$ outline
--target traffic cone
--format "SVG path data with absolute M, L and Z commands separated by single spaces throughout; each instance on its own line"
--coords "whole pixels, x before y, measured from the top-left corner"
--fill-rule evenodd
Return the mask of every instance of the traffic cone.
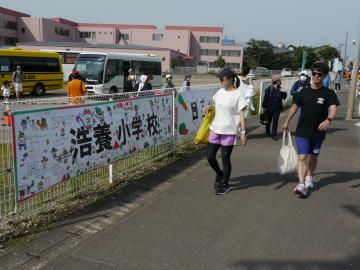
M 3 126 L 11 126 L 11 110 L 9 106 L 10 105 L 7 105 L 5 110 L 4 113 L 4 122 Z

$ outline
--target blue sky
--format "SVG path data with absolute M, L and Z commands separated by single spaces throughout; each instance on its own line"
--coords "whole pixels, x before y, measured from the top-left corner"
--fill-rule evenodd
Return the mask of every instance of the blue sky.
M 270 40 L 273 44 L 282 41 L 288 44 L 317 46 L 321 44 L 330 44 L 337 47 L 345 41 L 346 31 L 349 31 L 349 52 L 353 55 L 355 51 L 351 41 L 356 38 L 356 31 L 360 16 L 360 0 L 335 1 L 323 0 L 225 0 L 221 1 L 189 0 L 132 0 L 128 1 L 118 0 L 104 0 L 100 1 L 88 0 L 63 0 L 59 1 L 47 0 L 1 0 L 0 5 L 4 7 L 24 12 L 39 17 L 62 17 L 79 22 L 110 23 L 154 24 L 160 27 L 168 25 L 224 26 L 226 35 L 241 42 L 245 42 L 251 38 Z

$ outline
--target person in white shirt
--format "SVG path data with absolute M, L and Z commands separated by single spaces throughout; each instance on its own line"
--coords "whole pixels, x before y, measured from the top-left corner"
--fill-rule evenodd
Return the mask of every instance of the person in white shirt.
M 8 102 L 8 100 L 10 96 L 10 85 L 9 81 L 5 81 L 7 80 L 3 81 L 3 86 L 1 88 L 2 94 L 4 98 L 4 101 L 7 102 Z
M 191 85 L 190 81 L 191 79 L 191 75 L 186 75 L 182 84 L 182 91 L 190 91 L 191 86 L 189 85 Z
M 240 79 L 240 85 L 239 89 L 243 94 L 247 105 L 247 109 L 245 113 L 245 117 L 248 118 L 250 111 L 255 111 L 255 110 L 252 99 L 255 96 L 256 92 L 254 88 L 252 79 L 248 77 L 248 73 L 249 74 L 251 69 L 248 65 L 244 63 L 242 67 L 241 72 L 239 77 Z
M 215 186 L 216 194 L 221 195 L 225 194 L 231 190 L 228 182 L 230 177 L 232 168 L 230 159 L 233 147 L 236 143 L 239 127 L 241 125 L 241 144 L 246 146 L 247 140 L 246 135 L 245 112 L 247 107 L 245 99 L 241 91 L 236 90 L 240 85 L 239 79 L 236 73 L 231 69 L 225 68 L 220 72 L 219 77 L 223 88 L 219 89 L 213 97 L 213 101 L 215 106 L 215 116 L 210 126 L 210 132 L 207 157 L 209 164 L 216 173 L 216 177 Z M 221 170 L 217 161 L 216 155 L 220 147 L 222 156 L 223 170 Z M 212 109 L 212 106 L 208 106 L 204 109 L 207 112 Z
M 16 94 L 16 98 L 18 102 L 21 94 L 22 94 L 23 88 L 23 83 L 22 85 L 24 78 L 24 74 L 20 66 L 17 66 L 16 69 L 17 70 L 13 72 L 12 77 L 12 83 L 15 89 Z

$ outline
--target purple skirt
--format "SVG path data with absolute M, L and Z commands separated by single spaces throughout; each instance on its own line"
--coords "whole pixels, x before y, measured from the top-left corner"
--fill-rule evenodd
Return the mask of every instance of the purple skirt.
M 218 134 L 211 130 L 210 129 L 210 133 L 208 141 L 213 144 L 219 144 L 223 146 L 227 146 L 236 145 L 237 140 L 237 136 L 235 135 L 230 135 Z

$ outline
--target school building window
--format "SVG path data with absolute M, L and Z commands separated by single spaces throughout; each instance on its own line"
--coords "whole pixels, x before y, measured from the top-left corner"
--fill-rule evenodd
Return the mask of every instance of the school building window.
M 152 40 L 157 41 L 161 41 L 163 38 L 163 34 L 154 33 L 152 36 Z
M 220 37 L 216 36 L 200 36 L 200 43 L 220 43 Z
M 207 56 L 219 56 L 219 50 L 213 49 L 200 49 L 200 55 Z
M 119 37 L 120 40 L 128 41 L 129 39 L 129 34 L 120 34 Z
M 236 69 L 240 69 L 240 63 L 226 63 L 226 67 L 229 68 Z
M 221 53 L 222 56 L 236 57 L 240 57 L 241 55 L 241 51 L 239 50 L 222 50 Z
M 6 29 L 12 30 L 16 31 L 17 29 L 17 22 L 10 21 L 4 20 L 2 20 L 3 27 Z
M 81 38 L 94 38 L 96 37 L 96 33 L 94 32 L 79 32 L 80 39 Z
M 69 37 L 70 34 L 68 29 L 64 29 L 59 27 L 55 27 L 55 34 L 57 35 Z
M 17 45 L 15 44 L 19 41 L 18 40 L 16 37 L 12 37 L 4 36 L 2 38 L 2 42 L 0 39 L 0 43 L 4 44 L 5 45 Z

